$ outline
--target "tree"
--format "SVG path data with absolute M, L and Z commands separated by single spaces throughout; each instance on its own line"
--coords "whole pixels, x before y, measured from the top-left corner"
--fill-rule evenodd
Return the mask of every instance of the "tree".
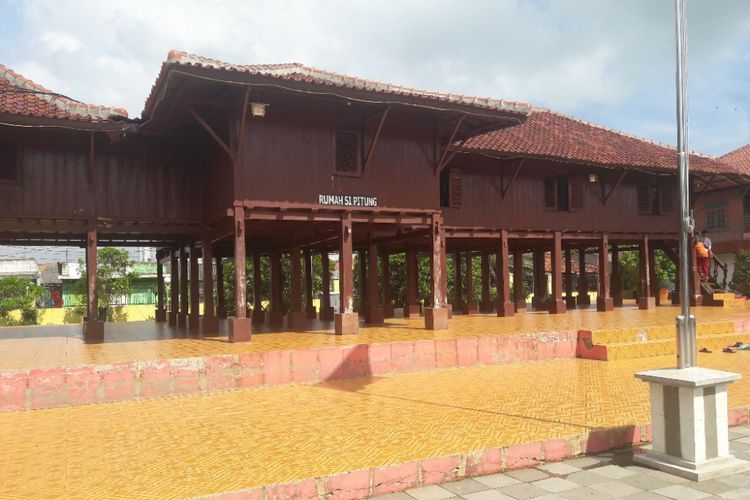
M 740 250 L 735 253 L 735 260 L 733 276 L 730 285 L 733 290 L 737 291 L 746 296 L 750 295 L 750 254 L 744 250 Z
M 98 306 L 101 310 L 111 306 L 117 297 L 130 295 L 133 290 L 133 281 L 139 275 L 131 269 L 135 262 L 130 260 L 127 251 L 112 247 L 106 247 L 97 250 L 97 276 Z M 82 295 L 87 295 L 87 273 L 83 271 L 76 287 L 78 292 Z
M 30 281 L 14 276 L 0 278 L 0 325 L 8 326 L 18 324 L 23 325 L 36 324 L 36 303 L 41 297 L 43 292 L 43 288 Z M 21 314 L 20 320 L 14 320 L 10 315 L 10 311 L 20 310 Z

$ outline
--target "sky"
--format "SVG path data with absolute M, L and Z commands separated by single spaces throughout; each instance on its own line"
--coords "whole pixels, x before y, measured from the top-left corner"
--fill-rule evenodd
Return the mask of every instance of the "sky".
M 676 143 L 674 0 L 665 0 L 265 0 L 130 0 L 122 3 L 109 0 L 0 0 L 0 62 L 50 89 L 85 102 L 126 108 L 131 117 L 138 117 L 169 49 L 177 49 L 238 64 L 295 62 L 365 78 L 433 90 L 529 102 L 619 130 L 669 144 Z M 717 157 L 750 142 L 750 0 L 688 0 L 689 143 L 690 149 Z

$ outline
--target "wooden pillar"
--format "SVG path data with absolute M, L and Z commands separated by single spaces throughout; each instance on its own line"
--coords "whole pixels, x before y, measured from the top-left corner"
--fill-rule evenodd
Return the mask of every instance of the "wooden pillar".
M 165 292 L 163 262 L 163 256 L 161 252 L 158 252 L 156 264 L 157 266 L 157 306 L 155 312 L 155 322 L 165 322 L 167 318 L 165 307 Z
M 566 308 L 571 309 L 576 309 L 576 300 L 573 294 L 573 282 L 572 259 L 572 253 L 570 248 L 566 247 L 564 251 L 565 263 L 565 275 L 564 279 Z
M 604 312 L 613 310 L 613 300 L 610 293 L 609 245 L 608 234 L 602 234 L 599 246 L 598 256 L 599 258 L 598 268 L 599 288 L 599 293 L 597 297 L 597 311 Z
M 384 321 L 384 312 L 382 307 L 379 302 L 378 277 L 378 249 L 376 244 L 371 241 L 368 243 L 367 284 L 367 289 L 368 307 L 366 317 L 367 324 L 382 324 Z
M 353 334 L 357 334 L 359 323 L 358 314 L 354 312 L 353 285 L 353 263 L 352 248 L 353 244 L 352 223 L 351 214 L 347 213 L 341 216 L 339 228 L 339 265 L 340 299 L 340 308 L 339 312 L 335 314 L 335 335 Z
M 577 290 L 578 294 L 577 301 L 577 306 L 588 306 L 592 303 L 588 292 L 589 288 L 588 281 L 586 275 L 586 248 L 578 248 L 579 270 L 577 284 Z
M 404 308 L 404 318 L 410 318 L 419 317 L 420 313 L 420 307 L 418 303 L 418 266 L 416 253 L 411 250 L 406 252 L 406 302 Z
M 493 306 L 490 295 L 490 267 L 489 252 L 486 250 L 481 250 L 481 277 L 482 281 L 481 286 L 481 301 L 479 307 L 479 311 L 482 313 L 491 313 L 493 310 Z
M 445 236 L 442 224 L 442 218 L 440 214 L 433 214 L 430 226 L 431 252 L 431 274 L 432 302 L 429 307 L 425 307 L 425 325 L 427 329 L 434 330 L 448 329 L 449 312 L 446 303 L 445 290 L 447 286 L 446 276 L 445 255 Z
M 496 260 L 497 302 L 497 316 L 502 317 L 514 316 L 515 308 L 514 304 L 511 300 L 510 281 L 510 268 L 509 263 L 510 259 L 508 234 L 507 230 L 502 229 Z
M 304 330 L 306 326 L 307 314 L 303 309 L 302 304 L 302 292 L 301 287 L 302 283 L 301 262 L 301 252 L 299 246 L 293 246 L 290 252 L 291 270 L 290 297 L 291 301 L 290 306 L 290 310 L 287 317 L 288 329 L 297 331 Z
M 334 317 L 334 312 L 330 300 L 330 271 L 329 254 L 327 250 L 321 251 L 322 282 L 322 302 L 319 315 L 319 319 L 322 321 L 333 321 Z
M 216 316 L 220 319 L 224 319 L 227 317 L 225 292 L 224 285 L 224 272 L 223 259 L 219 257 L 220 258 L 216 258 L 216 291 L 217 299 Z
M 198 251 L 195 245 L 191 243 L 189 247 L 189 262 L 190 266 L 189 277 L 189 293 L 190 309 L 188 321 L 189 330 L 197 332 L 200 331 L 200 283 L 198 257 Z
M 96 227 L 92 222 L 87 231 L 86 260 L 87 284 L 87 315 L 83 324 L 83 335 L 85 343 L 102 343 L 104 340 L 104 322 L 100 320 L 99 314 L 97 278 L 98 268 L 97 256 L 98 244 L 98 236 Z
M 180 287 L 179 270 L 178 255 L 174 249 L 170 249 L 170 273 L 171 277 L 170 286 L 170 308 L 168 316 L 168 324 L 171 326 L 178 326 L 179 304 L 179 291 Z
M 383 314 L 384 318 L 394 318 L 394 306 L 392 296 L 390 264 L 390 256 L 386 253 L 381 253 L 381 262 L 383 274 Z
M 456 252 L 453 254 L 454 268 L 454 296 L 452 302 L 452 311 L 463 311 L 462 288 L 461 256 L 461 252 Z
M 473 254 L 471 250 L 468 250 L 465 255 L 466 267 L 466 301 L 464 305 L 464 313 L 468 315 L 478 313 L 478 307 L 474 300 L 473 285 Z
M 562 264 L 562 235 L 560 231 L 555 231 L 553 235 L 553 245 L 551 253 L 552 289 L 552 296 L 549 302 L 549 312 L 552 314 L 561 314 L 566 312 L 566 305 L 563 299 Z
M 276 329 L 283 328 L 284 322 L 283 287 L 283 283 L 281 257 L 280 251 L 273 251 L 270 256 L 271 260 L 271 298 L 270 305 L 269 326 Z
M 188 324 L 189 304 L 189 296 L 188 263 L 188 253 L 184 245 L 180 247 L 180 255 L 179 259 L 180 269 L 180 278 L 179 282 L 180 286 L 180 309 L 178 317 L 178 326 L 181 328 L 187 328 Z
M 613 303 L 613 307 L 622 307 L 623 303 L 622 290 L 622 280 L 619 262 L 619 248 L 617 244 L 612 244 L 611 249 L 611 294 Z
M 213 249 L 211 241 L 206 236 L 202 240 L 203 279 L 204 305 L 204 312 L 200 322 L 200 327 L 202 335 L 218 335 L 218 319 L 215 312 L 214 300 L 213 259 Z
M 305 276 L 305 311 L 307 319 L 315 319 L 317 316 L 317 311 L 313 303 L 313 267 L 312 254 L 308 252 L 304 252 Z
M 514 303 L 515 311 L 518 312 L 527 308 L 526 297 L 524 289 L 523 258 L 523 250 L 519 248 L 515 249 L 513 254 L 514 278 Z
M 639 309 L 651 309 L 655 307 L 655 301 L 651 289 L 651 274 L 649 268 L 649 240 L 648 235 L 643 235 L 639 244 L 639 256 L 640 290 L 640 296 L 638 302 Z
M 235 317 L 228 319 L 229 342 L 239 342 L 250 341 L 252 332 L 251 321 L 247 316 L 246 277 L 246 267 L 245 216 L 244 207 L 240 206 L 234 206 L 234 253 L 235 275 L 234 285 L 235 301 Z
M 252 320 L 252 324 L 259 326 L 265 324 L 265 312 L 262 305 L 262 292 L 261 255 L 257 248 L 253 253 L 253 297 Z
M 651 295 L 654 299 L 655 305 L 657 306 L 661 305 L 660 296 L 660 289 L 656 269 L 656 262 L 655 249 L 653 245 L 649 245 L 649 251 L 648 255 L 649 265 L 649 272 L 650 274 L 649 279 L 651 286 Z

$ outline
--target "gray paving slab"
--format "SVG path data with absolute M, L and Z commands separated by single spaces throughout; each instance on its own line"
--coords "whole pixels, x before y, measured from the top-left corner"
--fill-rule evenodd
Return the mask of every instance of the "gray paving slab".
M 607 494 L 603 494 L 602 492 L 584 486 L 582 487 L 558 493 L 561 496 L 567 499 L 574 500 L 585 500 L 592 499 L 596 500 L 614 498 L 613 496 Z
M 549 478 L 532 482 L 533 485 L 552 493 L 556 493 L 580 487 L 580 485 L 572 481 L 557 477 L 551 477 Z
M 499 488 L 512 485 L 513 484 L 517 484 L 521 481 L 504 473 L 476 477 L 473 479 L 491 488 Z
M 554 463 L 549 463 L 538 466 L 537 468 L 551 474 L 558 475 L 564 475 L 571 474 L 577 472 L 579 472 L 583 469 L 576 467 L 564 462 L 552 462 Z
M 519 483 L 519 484 L 508 486 L 500 489 L 501 492 L 514 498 L 520 500 L 526 500 L 538 497 L 550 492 L 528 483 Z
M 582 486 L 587 486 L 601 482 L 609 480 L 607 477 L 594 473 L 589 470 L 584 470 L 584 471 L 572 474 L 565 478 L 576 483 Z
M 458 481 L 452 482 L 441 485 L 445 489 L 459 495 L 464 495 L 469 493 L 473 493 L 489 489 L 488 486 L 472 479 L 465 479 Z
M 653 490 L 654 493 L 676 500 L 699 500 L 713 496 L 709 493 L 694 489 L 684 484 L 672 484 L 672 485 Z
M 606 477 L 610 479 L 619 479 L 637 474 L 637 472 L 619 466 L 613 465 L 605 465 L 605 466 L 589 469 L 592 473 L 600 475 Z
M 506 474 L 511 477 L 515 478 L 523 482 L 529 482 L 544 479 L 550 475 L 538 469 L 532 468 L 527 469 L 521 469 L 507 472 Z
M 599 492 L 611 495 L 617 498 L 645 491 L 643 489 L 633 486 L 621 480 L 611 480 L 595 484 L 588 486 L 592 489 L 599 491 Z
M 490 489 L 479 492 L 471 493 L 462 496 L 465 500 L 515 500 L 514 497 L 505 494 L 498 490 L 494 489 Z
M 437 485 L 430 485 L 432 486 L 427 486 L 406 490 L 406 493 L 417 500 L 445 500 L 455 496 L 454 493 Z

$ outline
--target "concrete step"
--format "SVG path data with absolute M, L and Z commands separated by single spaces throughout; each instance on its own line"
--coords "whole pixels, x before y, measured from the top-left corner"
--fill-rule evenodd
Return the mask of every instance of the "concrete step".
M 639 342 L 629 342 L 613 343 L 605 345 L 595 345 L 591 348 L 597 353 L 594 359 L 615 360 L 671 355 L 677 354 L 677 346 L 674 329 L 671 338 L 667 339 L 663 338 Z M 750 333 L 730 333 L 726 334 L 700 335 L 697 339 L 697 349 L 707 348 L 714 352 L 720 352 L 726 346 L 739 342 L 750 342 Z
M 609 344 L 633 342 L 643 342 L 661 339 L 671 339 L 675 337 L 675 325 L 661 325 L 638 328 L 631 328 L 600 330 L 592 331 L 592 340 L 593 344 L 609 345 Z M 697 323 L 697 336 L 735 333 L 735 327 L 734 322 L 730 321 Z

